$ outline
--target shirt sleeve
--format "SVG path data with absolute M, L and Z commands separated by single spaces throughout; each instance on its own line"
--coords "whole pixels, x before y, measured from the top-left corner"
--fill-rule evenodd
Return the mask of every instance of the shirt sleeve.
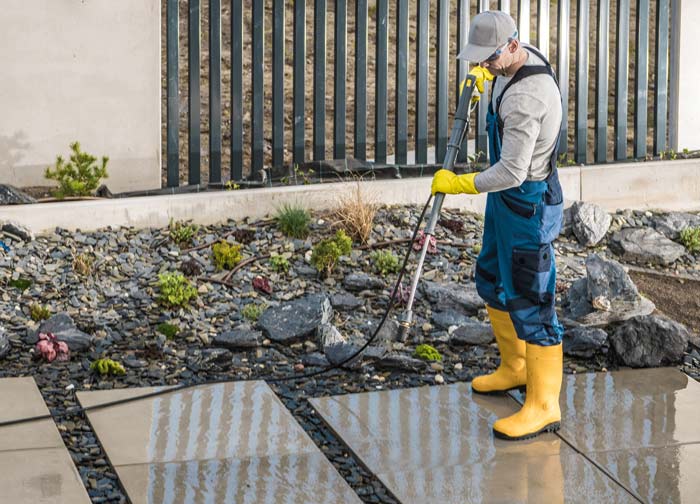
M 545 103 L 530 95 L 517 92 L 504 97 L 501 104 L 500 113 L 504 126 L 500 160 L 495 164 L 475 177 L 475 187 L 480 192 L 495 192 L 519 186 L 526 180 L 529 171 L 536 142 L 539 136 L 543 116 L 545 109 Z

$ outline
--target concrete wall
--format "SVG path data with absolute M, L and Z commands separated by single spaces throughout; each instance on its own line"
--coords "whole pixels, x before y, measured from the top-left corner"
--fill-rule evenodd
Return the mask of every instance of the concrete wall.
M 44 169 L 55 161 L 56 154 L 69 155 L 69 143 L 78 139 L 85 150 L 99 157 L 106 155 L 110 157 L 108 186 L 114 191 L 160 188 L 161 133 L 160 88 L 160 0 L 2 0 L 0 25 L 0 181 L 20 186 L 47 185 L 43 177 Z
M 700 0 L 681 0 L 681 7 L 678 73 L 677 82 L 673 75 L 670 84 L 678 89 L 678 102 L 676 111 L 678 116 L 677 133 L 678 143 L 677 148 L 681 150 L 687 148 L 692 150 L 700 149 L 700 98 L 698 94 L 698 82 L 700 82 L 700 68 L 697 64 L 697 52 L 700 45 Z

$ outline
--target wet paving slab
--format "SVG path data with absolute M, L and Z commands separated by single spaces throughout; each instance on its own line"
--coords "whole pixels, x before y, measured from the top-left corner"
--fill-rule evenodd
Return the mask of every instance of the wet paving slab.
M 87 413 L 88 418 L 130 499 L 134 504 L 170 502 L 293 503 L 362 502 L 300 426 L 269 387 L 262 381 L 252 381 L 202 386 Z M 151 392 L 157 389 L 145 388 L 110 391 L 78 392 L 78 399 L 84 407 Z
M 89 503 L 90 500 L 76 468 L 52 419 L 47 419 L 29 423 L 0 428 L 0 501 L 15 504 L 42 504 L 49 503 L 74 504 Z M 49 411 L 33 378 L 29 377 L 0 379 L 0 421 L 7 421 L 30 417 L 48 415 Z
M 405 504 L 433 502 L 449 503 L 544 502 L 638 502 L 630 493 L 556 435 L 548 434 L 529 441 L 513 443 L 493 438 L 491 427 L 496 419 L 516 412 L 520 405 L 509 396 L 485 396 L 473 394 L 467 382 L 451 385 L 364 393 L 311 399 L 311 403 L 325 422 L 346 444 L 362 463 L 382 481 L 398 500 Z

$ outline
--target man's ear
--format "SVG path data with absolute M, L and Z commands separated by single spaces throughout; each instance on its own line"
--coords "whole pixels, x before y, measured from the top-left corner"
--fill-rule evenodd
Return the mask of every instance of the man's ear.
M 508 46 L 509 52 L 512 54 L 516 52 L 519 48 L 520 47 L 520 43 L 518 39 L 513 39 L 509 45 Z

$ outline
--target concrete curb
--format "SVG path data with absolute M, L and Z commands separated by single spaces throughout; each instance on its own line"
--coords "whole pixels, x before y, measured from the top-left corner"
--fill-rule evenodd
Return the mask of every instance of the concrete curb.
M 57 227 L 72 230 L 78 229 L 88 231 L 110 226 L 143 228 L 167 226 L 170 220 L 189 220 L 204 225 L 224 222 L 229 219 L 260 218 L 273 214 L 283 204 L 300 204 L 309 209 L 320 210 L 332 208 L 339 197 L 354 190 L 357 182 L 342 182 L 321 185 L 293 186 L 216 192 L 38 204 L 0 207 L 0 221 L 15 221 L 28 227 L 37 234 L 53 231 Z M 620 208 L 642 209 L 655 208 L 671 210 L 700 210 L 700 159 L 616 164 L 561 168 L 560 177 L 567 202 L 582 200 L 598 204 L 610 212 Z M 430 182 L 430 177 L 408 179 L 359 182 L 364 193 L 384 204 L 401 204 L 422 205 L 427 200 Z M 445 207 L 481 212 L 485 209 L 486 195 L 447 196 Z

